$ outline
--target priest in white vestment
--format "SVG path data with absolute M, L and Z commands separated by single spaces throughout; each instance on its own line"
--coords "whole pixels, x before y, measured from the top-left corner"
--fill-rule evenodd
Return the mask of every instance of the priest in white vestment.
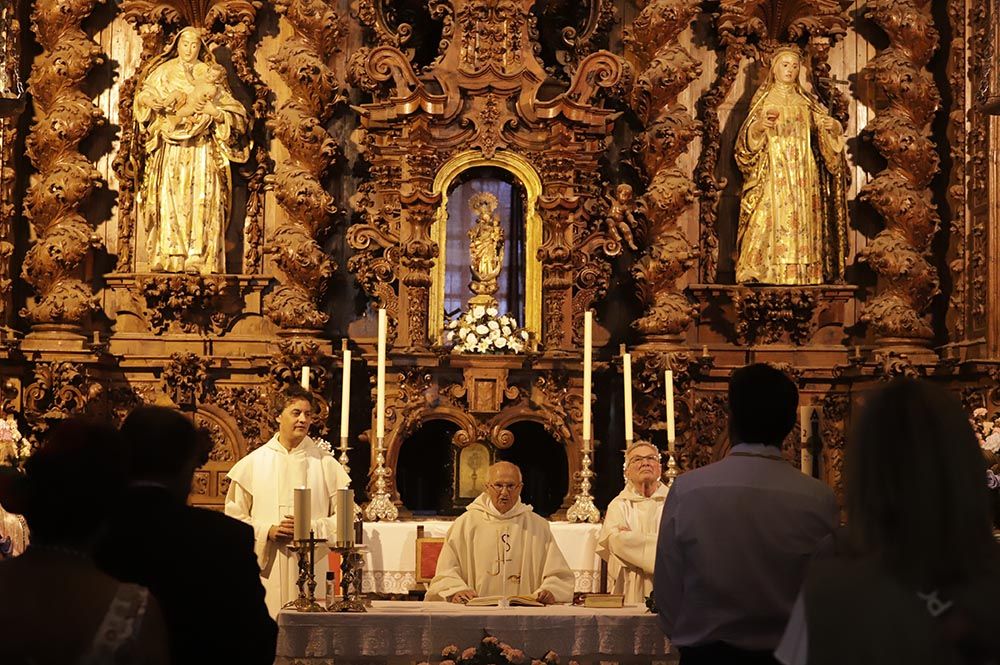
M 329 540 L 335 536 L 334 497 L 338 489 L 349 487 L 350 477 L 330 453 L 318 447 L 307 435 L 314 413 L 311 393 L 296 387 L 279 403 L 278 432 L 265 444 L 237 462 L 227 475 L 231 480 L 226 499 L 225 514 L 250 524 L 254 528 L 255 546 L 269 613 L 275 617 L 282 606 L 297 597 L 298 564 L 296 554 L 289 549 L 294 534 L 293 489 L 299 487 L 310 487 L 310 526 L 315 538 Z M 315 552 L 316 579 L 323 580 L 328 568 L 328 548 L 321 542 Z
M 437 563 L 436 574 L 428 588 L 426 600 L 447 600 L 458 603 L 466 602 L 478 596 L 530 596 L 545 604 L 571 602 L 574 588 L 574 576 L 552 535 L 548 521 L 532 511 L 532 506 L 520 502 L 522 483 L 521 472 L 517 466 L 508 462 L 499 462 L 489 468 L 486 489 L 451 526 Z
M 652 590 L 658 531 L 668 489 L 660 480 L 662 470 L 659 450 L 649 442 L 638 442 L 626 452 L 625 470 L 626 486 L 609 505 L 598 541 L 597 554 L 608 562 L 608 592 L 623 594 L 626 604 L 642 604 Z

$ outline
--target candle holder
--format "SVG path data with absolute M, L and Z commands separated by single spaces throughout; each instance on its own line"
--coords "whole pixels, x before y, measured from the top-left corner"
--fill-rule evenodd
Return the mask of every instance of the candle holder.
M 348 437 L 340 437 L 340 444 L 338 448 L 340 455 L 338 460 L 346 473 L 350 474 L 348 453 L 349 449 L 348 441 Z
M 582 450 L 581 471 L 577 474 L 580 480 L 579 487 L 574 503 L 567 511 L 567 521 L 572 522 L 584 522 L 597 523 L 600 518 L 600 513 L 594 503 L 593 497 L 590 493 L 591 487 L 591 480 L 595 475 L 591 469 L 591 461 L 590 456 L 592 445 L 592 440 L 586 439 Z
M 335 543 L 330 549 L 339 553 L 341 557 L 341 598 L 335 601 L 328 599 L 326 610 L 332 612 L 351 612 L 356 613 L 367 612 L 366 603 L 361 590 L 362 582 L 363 555 L 362 553 L 363 547 L 349 542 L 345 543 Z
M 376 458 L 376 466 L 372 473 L 375 477 L 375 492 L 364 511 L 365 519 L 369 521 L 396 521 L 398 517 L 398 510 L 392 501 L 386 486 L 386 478 L 393 472 L 385 468 L 384 448 L 383 447 L 384 439 L 380 437 L 377 441 Z
M 315 548 L 317 543 L 327 542 L 323 539 L 316 539 L 312 530 L 308 539 L 296 540 L 289 546 L 298 556 L 299 575 L 297 580 L 298 592 L 298 598 L 283 605 L 283 609 L 293 609 L 300 612 L 320 612 L 325 610 L 315 601 L 315 590 L 316 586 L 315 573 Z
M 664 473 L 665 483 L 668 489 L 670 489 L 674 481 L 679 474 L 679 468 L 675 460 L 673 452 L 668 452 L 668 458 L 666 471 Z

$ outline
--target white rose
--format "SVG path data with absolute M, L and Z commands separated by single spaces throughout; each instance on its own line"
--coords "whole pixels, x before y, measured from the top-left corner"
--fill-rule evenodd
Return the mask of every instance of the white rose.
M 996 453 L 1000 452 L 1000 430 L 997 430 L 988 436 L 983 444 L 984 449 L 990 452 Z
M 482 318 L 486 311 L 484 306 L 478 305 L 473 308 L 472 313 L 473 317 L 476 319 Z
M 505 339 L 501 337 L 494 342 L 494 345 L 498 348 L 503 348 L 507 346 L 507 343 Z
M 469 331 L 470 330 L 466 327 L 464 326 L 459 329 L 458 334 L 461 338 L 462 338 L 466 337 Z
M 526 341 L 528 340 L 529 336 L 527 331 L 521 331 L 520 334 L 521 338 Z
M 510 335 L 511 333 L 511 329 L 508 324 L 507 326 L 506 324 L 502 326 L 501 331 L 502 331 L 504 335 Z
M 490 307 L 486 309 L 486 313 L 490 316 L 493 317 L 497 316 L 499 310 L 495 307 Z
M 478 340 L 475 334 L 469 333 L 466 337 L 464 341 L 467 346 L 471 346 L 476 344 Z
M 475 332 L 480 335 L 484 335 L 489 332 L 489 328 L 484 324 L 480 324 L 475 327 Z
M 490 329 L 495 330 L 499 330 L 500 327 L 496 320 L 489 320 L 487 324 Z

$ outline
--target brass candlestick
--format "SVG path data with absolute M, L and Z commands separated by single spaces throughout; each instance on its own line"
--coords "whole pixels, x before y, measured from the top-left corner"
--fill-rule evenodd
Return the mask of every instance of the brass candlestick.
M 293 541 L 289 548 L 296 552 L 298 559 L 299 575 L 297 580 L 298 592 L 298 598 L 283 605 L 283 609 L 289 608 L 301 612 L 320 612 L 324 609 L 315 601 L 315 590 L 316 586 L 315 573 L 315 548 L 317 543 L 327 542 L 323 539 L 316 539 L 312 530 L 308 539 Z
M 668 457 L 667 468 L 664 473 L 665 483 L 669 490 L 672 485 L 674 480 L 679 474 L 679 468 L 675 460 L 673 452 L 668 452 Z
M 593 497 L 590 493 L 591 487 L 591 480 L 595 475 L 591 469 L 590 453 L 593 440 L 588 439 L 583 442 L 581 470 L 577 475 L 580 479 L 579 488 L 574 503 L 567 511 L 567 521 L 572 522 L 584 522 L 597 523 L 600 518 L 600 513 L 594 503 Z
M 366 521 L 394 521 L 398 519 L 398 510 L 392 501 L 386 485 L 386 478 L 393 472 L 385 468 L 384 445 L 384 438 L 377 438 L 376 465 L 372 473 L 375 477 L 375 492 L 365 509 L 364 513 Z
M 366 604 L 361 590 L 363 561 L 362 546 L 358 546 L 353 543 L 335 543 L 331 550 L 338 552 L 341 557 L 341 599 L 334 601 L 328 597 L 327 601 L 327 611 L 334 612 L 366 612 Z
M 338 448 L 340 455 L 338 460 L 346 473 L 350 473 L 348 462 L 348 452 L 349 448 L 348 441 L 348 437 L 341 437 L 340 444 Z

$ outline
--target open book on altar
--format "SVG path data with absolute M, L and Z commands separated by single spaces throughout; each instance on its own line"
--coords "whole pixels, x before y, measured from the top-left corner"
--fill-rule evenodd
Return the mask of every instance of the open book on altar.
M 470 600 L 465 604 L 468 606 L 477 606 L 481 607 L 492 606 L 498 606 L 505 596 L 495 595 L 493 596 L 479 596 Z M 545 605 L 534 598 L 534 597 L 514 595 L 506 597 L 510 606 L 524 606 L 541 607 Z

